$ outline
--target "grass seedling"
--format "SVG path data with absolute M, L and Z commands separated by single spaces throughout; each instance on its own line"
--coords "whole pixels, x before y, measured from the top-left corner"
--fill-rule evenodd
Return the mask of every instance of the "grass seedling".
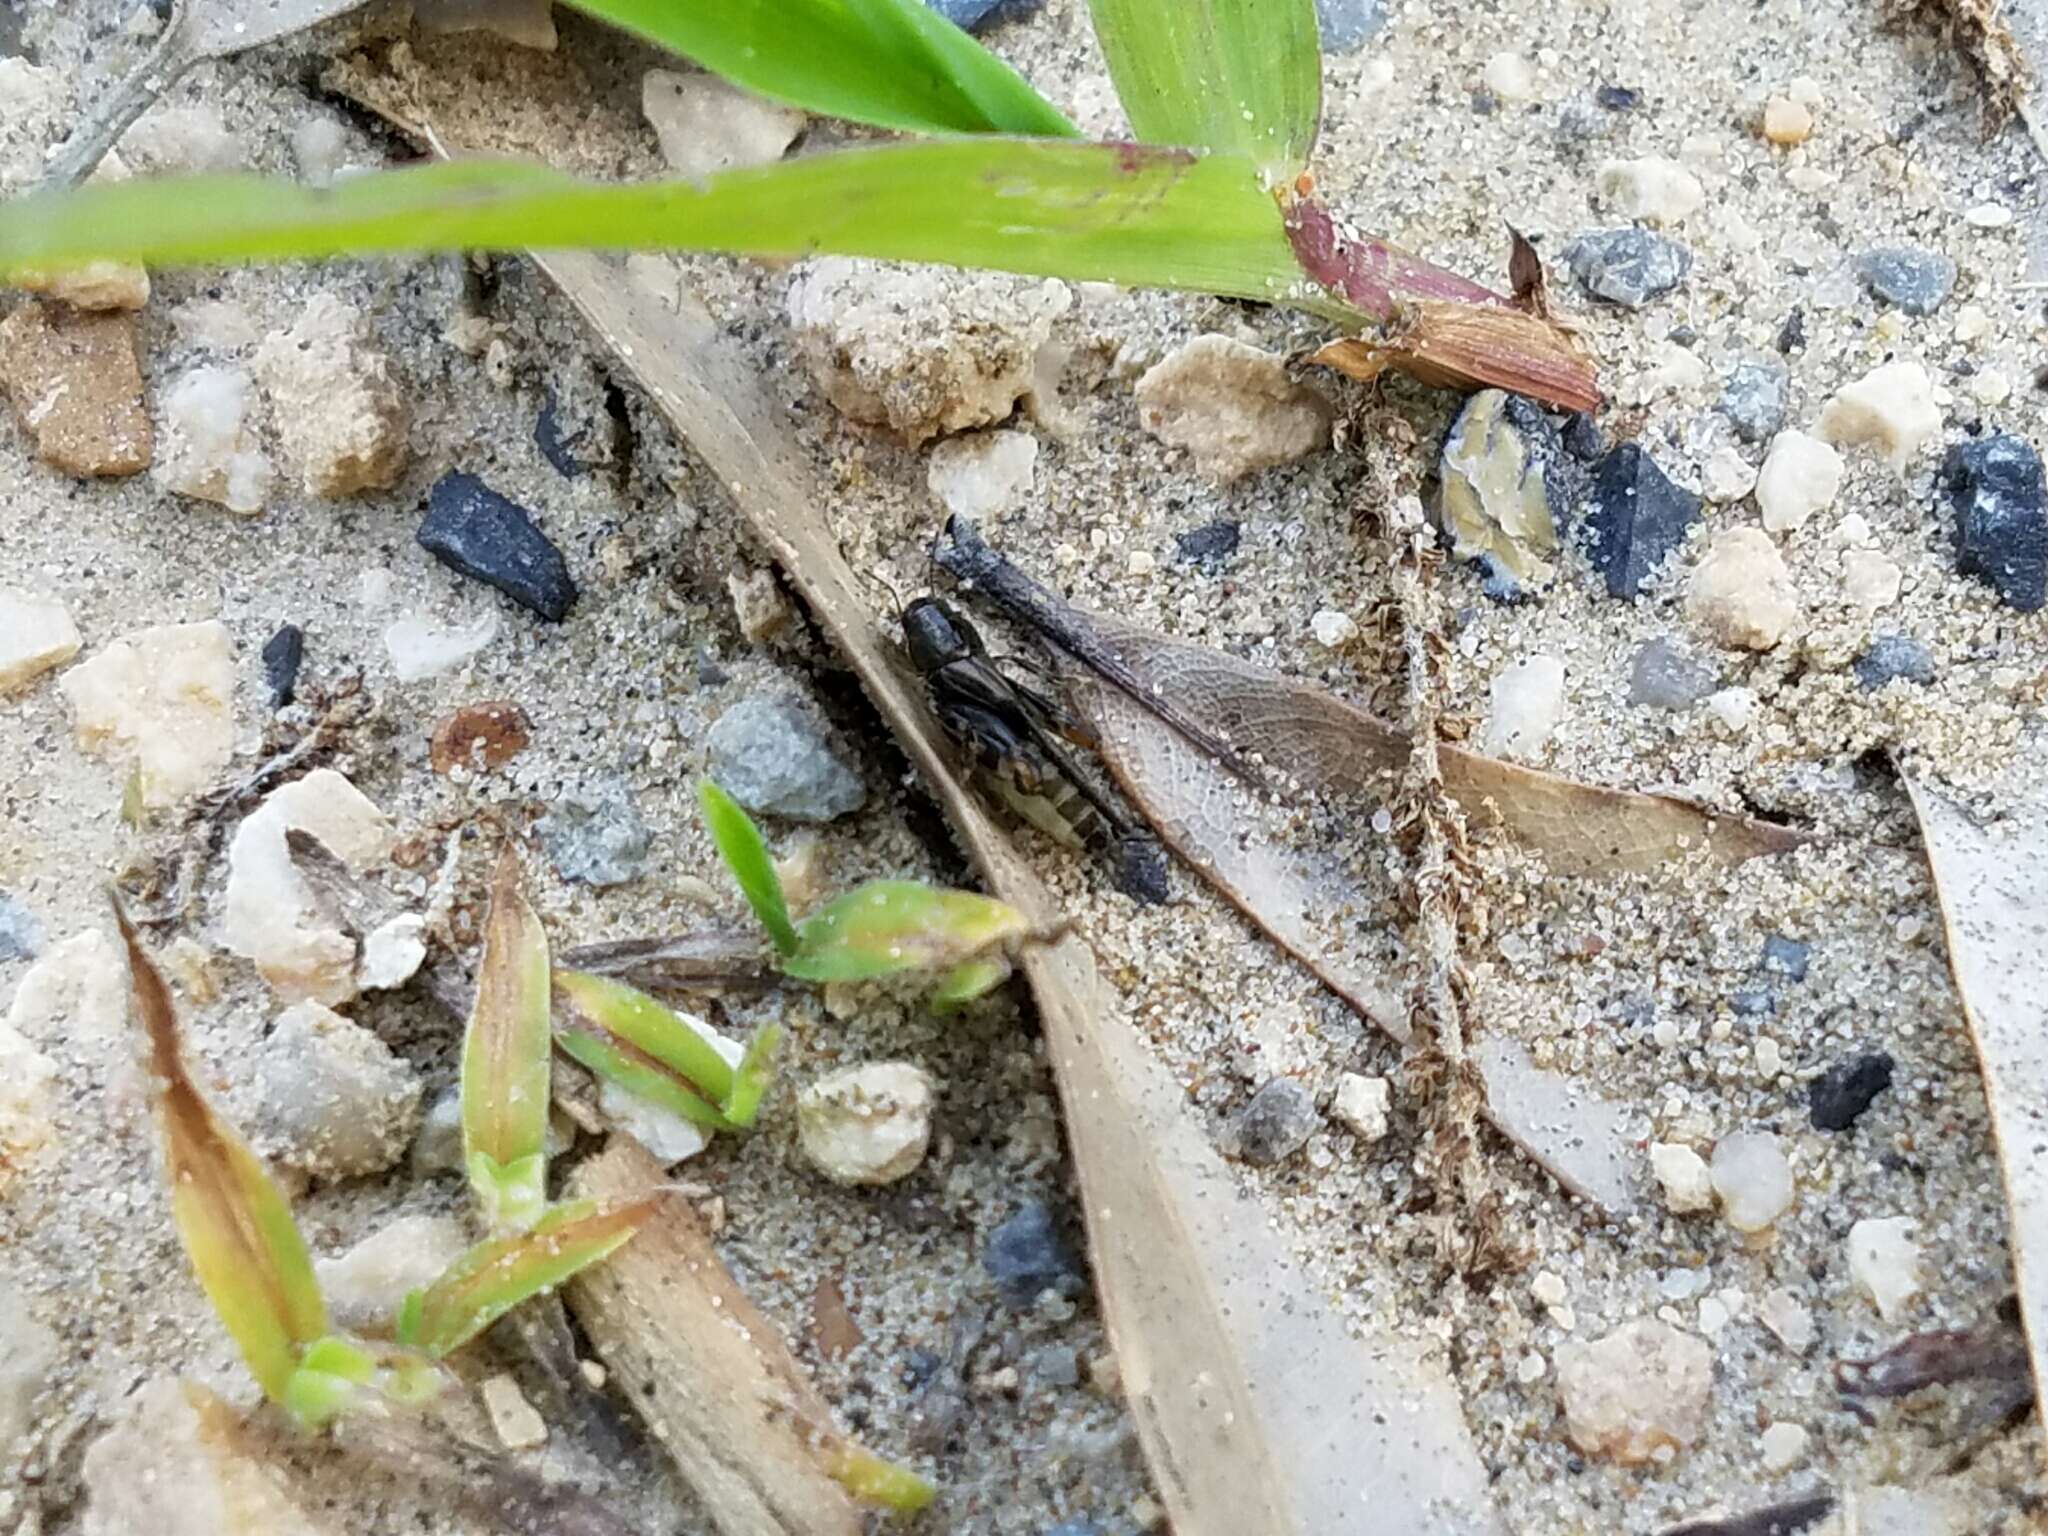
M 973 39 L 914 0 L 572 0 L 575 6 L 750 89 L 808 111 L 923 137 L 822 152 L 691 181 L 591 184 L 536 165 L 478 160 L 376 173 L 318 189 L 244 175 L 142 180 L 31 195 L 0 205 L 0 281 L 29 286 L 93 260 L 212 264 L 459 249 L 583 248 L 704 250 L 787 260 L 827 251 L 1267 300 L 1312 313 L 1350 333 L 1318 357 L 1362 377 L 1392 366 L 1435 384 L 1500 386 L 1569 409 L 1592 409 L 1601 399 L 1591 365 L 1519 277 L 1510 297 L 1344 226 L 1317 198 L 1308 167 L 1321 109 L 1320 60 L 1313 0 L 1090 0 L 1096 35 L 1138 143 L 1087 143 L 1052 105 Z

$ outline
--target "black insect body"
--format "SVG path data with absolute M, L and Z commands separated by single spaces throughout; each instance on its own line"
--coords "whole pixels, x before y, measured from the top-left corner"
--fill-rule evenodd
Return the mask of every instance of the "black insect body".
M 939 599 L 921 596 L 904 608 L 901 619 L 907 650 L 926 687 L 929 702 L 942 729 L 973 766 L 979 779 L 1018 815 L 1062 843 L 1096 850 L 1111 859 L 1118 887 L 1141 902 L 1158 903 L 1168 896 L 1164 854 L 1150 834 L 1131 826 L 1115 805 L 1077 768 L 1057 739 L 1061 734 L 1087 745 L 1075 721 L 1054 701 L 999 671 L 976 630 L 961 614 Z

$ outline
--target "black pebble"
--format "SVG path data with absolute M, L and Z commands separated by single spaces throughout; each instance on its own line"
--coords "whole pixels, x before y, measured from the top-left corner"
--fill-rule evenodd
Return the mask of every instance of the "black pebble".
M 1145 834 L 1135 834 L 1118 841 L 1113 852 L 1114 866 L 1114 882 L 1119 890 L 1142 905 L 1162 905 L 1171 897 L 1167 857 L 1159 842 Z
M 1683 541 L 1689 527 L 1699 519 L 1701 498 L 1673 483 L 1637 443 L 1623 443 L 1606 456 L 1594 469 L 1590 505 L 1585 521 L 1584 542 L 1590 562 L 1604 577 L 1610 595 L 1631 600 L 1639 595 L 1642 584 Z
M 559 550 L 544 535 L 524 509 L 495 492 L 473 476 L 459 471 L 444 475 L 430 491 L 429 510 L 416 535 L 421 546 L 457 572 L 486 583 L 548 621 L 561 623 L 578 595 Z
M 1186 533 L 1176 535 L 1178 557 L 1182 562 L 1194 564 L 1212 572 L 1239 549 L 1242 527 L 1235 521 L 1223 520 L 1201 526 Z
M 1567 420 L 1563 432 L 1563 443 L 1567 452 L 1584 461 L 1591 462 L 1601 457 L 1606 447 L 1604 437 L 1598 425 L 1589 412 L 1574 412 Z
M 1602 85 L 1595 91 L 1595 99 L 1598 105 L 1610 111 L 1627 111 L 1635 109 L 1641 102 L 1641 94 L 1633 88 L 1616 85 Z
M 975 32 L 997 23 L 1021 20 L 1043 8 L 1045 0 L 925 0 L 929 6 L 964 30 Z
M 1806 340 L 1803 309 L 1794 308 L 1783 323 L 1777 336 L 1775 344 L 1778 352 L 1788 355 L 1793 352 L 1805 350 Z
M 273 709 L 280 709 L 294 703 L 296 682 L 301 668 L 304 650 L 304 636 L 301 627 L 288 623 L 279 628 L 262 647 L 261 655 L 266 683 L 271 693 Z
M 1035 1200 L 1024 1205 L 990 1233 L 982 1255 L 982 1264 L 1004 1300 L 1014 1307 L 1030 1307 L 1047 1288 L 1071 1295 L 1083 1289 L 1079 1268 L 1059 1234 L 1051 1210 Z
M 1895 1067 L 1894 1059 L 1882 1050 L 1865 1053 L 1829 1069 L 1809 1084 L 1809 1109 L 1811 1122 L 1818 1130 L 1844 1131 L 1867 1110 L 1876 1096 L 1891 1086 Z
M 589 466 L 578 458 L 575 449 L 585 435 L 580 431 L 565 436 L 557 400 L 551 390 L 546 396 L 536 421 L 534 437 L 541 454 L 564 478 L 574 479 L 588 472 Z
M 1897 634 L 1884 634 L 1874 637 L 1869 646 L 1853 663 L 1853 670 L 1863 690 L 1874 691 L 1899 678 L 1921 685 L 1931 684 L 1936 678 L 1936 663 L 1926 645 L 1914 637 Z
M 1939 479 L 1956 517 L 1955 538 L 1958 571 L 1990 584 L 2008 606 L 2023 612 L 2040 611 L 2048 594 L 2048 493 L 2044 493 L 2043 466 L 2029 442 L 2006 433 L 1953 447 L 1943 464 Z

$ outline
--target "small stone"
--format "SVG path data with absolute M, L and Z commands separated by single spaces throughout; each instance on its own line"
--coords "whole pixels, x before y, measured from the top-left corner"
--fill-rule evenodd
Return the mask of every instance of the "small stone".
M 854 421 L 889 427 L 914 447 L 934 436 L 999 422 L 1011 414 L 1019 398 L 1035 389 L 1035 363 L 1057 319 L 1071 307 L 1072 295 L 1064 283 L 827 257 L 805 264 L 790 287 L 788 307 L 799 348 L 832 404 Z
M 1268 1080 L 1228 1118 L 1222 1138 L 1226 1153 L 1254 1165 L 1271 1165 L 1285 1160 L 1303 1147 L 1319 1123 L 1313 1096 L 1303 1084 L 1291 1077 L 1278 1077 Z
M 1538 94 L 1536 72 L 1532 63 L 1524 54 L 1511 50 L 1503 50 L 1490 56 L 1482 72 L 1482 84 L 1499 100 L 1506 103 L 1520 103 L 1534 100 Z
M 1581 235 L 1564 248 L 1563 257 L 1576 279 L 1591 297 L 1631 308 L 1639 308 L 1649 300 L 1676 289 L 1690 271 L 1693 257 L 1687 248 L 1674 240 L 1638 228 L 1620 228 Z
M 925 0 L 931 7 L 963 30 L 977 32 L 995 24 L 1023 20 L 1043 9 L 1046 0 Z
M 744 571 L 729 573 L 726 579 L 727 592 L 732 601 L 736 620 L 744 637 L 754 644 L 767 643 L 790 628 L 795 617 L 782 592 L 773 570 L 769 568 L 752 568 Z
M 1752 1018 L 1768 1016 L 1774 1012 L 1776 1004 L 1773 994 L 1766 989 L 1752 988 L 1735 991 L 1730 998 L 1730 1009 L 1737 1017 Z
M 149 467 L 153 451 L 153 430 L 145 403 L 137 349 L 137 325 L 133 314 L 88 312 L 30 301 L 19 305 L 0 325 L 0 383 L 39 461 L 63 473 L 86 477 L 127 476 Z
M 1569 1299 L 1569 1292 L 1563 1278 L 1551 1271 L 1540 1271 L 1533 1278 L 1530 1286 L 1532 1298 L 1548 1310 L 1563 1306 Z
M 1762 1132 L 1741 1132 L 1722 1138 L 1715 1146 L 1710 1166 L 1713 1185 L 1722 1202 L 1724 1219 L 1738 1231 L 1749 1234 L 1765 1231 L 1790 1209 L 1796 1193 L 1792 1170 L 1777 1136 Z
M 1955 538 L 1958 571 L 1992 586 L 2006 605 L 2024 613 L 2040 611 L 2048 594 L 2048 503 L 2041 459 L 2029 442 L 2012 434 L 1999 434 L 1955 446 L 1946 457 L 1938 480 L 1956 517 Z
M 389 861 L 396 836 L 389 819 L 346 778 L 331 768 L 319 768 L 276 789 L 238 827 L 230 844 L 223 938 L 228 950 L 252 961 L 274 991 L 286 1001 L 313 1000 L 333 1006 L 355 995 L 357 946 L 299 871 L 287 847 L 287 834 L 295 830 L 312 836 L 357 876 Z
M 1225 484 L 1252 472 L 1296 461 L 1328 445 L 1333 411 L 1322 395 L 1291 378 L 1281 357 L 1231 338 L 1211 334 L 1197 337 L 1176 349 L 1141 377 L 1134 389 L 1141 422 L 1147 431 L 1169 444 L 1189 449 L 1201 474 Z
M 490 586 L 549 622 L 561 623 L 579 594 L 559 550 L 534 523 L 527 511 L 465 472 L 452 471 L 437 481 L 429 495 L 429 510 L 416 535 L 419 544 L 452 570 Z
M 1687 531 L 1700 519 L 1700 497 L 1674 484 L 1638 443 L 1618 445 L 1595 469 L 1583 536 L 1589 561 L 1604 577 L 1610 595 L 1632 601 L 1640 595 L 1642 586 L 1684 541 Z
M 1757 478 L 1756 493 L 1765 529 L 1776 532 L 1800 529 L 1815 514 L 1831 505 L 1840 489 L 1846 466 L 1836 449 L 1794 428 L 1777 433 Z
M 57 1335 L 32 1314 L 27 1297 L 8 1279 L 0 1275 L 0 1457 L 8 1457 L 9 1466 L 14 1464 L 10 1454 L 35 1422 L 35 1403 L 63 1357 Z
M 540 1414 L 525 1397 L 513 1377 L 505 1373 L 487 1377 L 480 1385 L 480 1394 L 486 1411 L 500 1444 L 509 1451 L 530 1450 L 545 1444 L 548 1437 L 547 1424 Z
M 1837 445 L 1870 444 L 1879 450 L 1893 469 L 1902 471 L 1922 446 L 1939 435 L 1943 419 L 1926 370 L 1917 362 L 1897 361 L 1883 365 L 1835 394 L 1821 412 L 1818 430 L 1820 438 Z
M 112 1425 L 87 1448 L 81 1465 L 85 1499 L 81 1536 L 130 1536 L 146 1531 L 152 1536 L 333 1536 L 295 1502 L 268 1446 L 246 1432 L 243 1413 L 194 1381 L 160 1375 L 123 1403 Z
M 1715 669 L 1672 638 L 1660 636 L 1646 643 L 1636 654 L 1630 668 L 1629 693 L 1631 703 L 1673 712 L 1691 709 L 1714 691 L 1717 681 Z
M 1452 537 L 1455 555 L 1480 562 L 1487 574 L 1489 595 L 1504 597 L 1548 582 L 1553 576 L 1558 526 L 1568 505 L 1573 478 L 1565 473 L 1561 436 L 1542 411 L 1529 401 L 1497 390 L 1484 390 L 1469 399 L 1446 437 L 1440 460 L 1439 523 Z
M 319 293 L 304 304 L 293 327 L 267 335 L 255 351 L 254 369 L 269 395 L 281 447 L 299 471 L 307 495 L 339 497 L 394 486 L 407 463 L 409 415 L 389 358 L 365 339 L 365 322 L 361 313 L 331 294 Z
M 1706 193 L 1696 176 L 1672 159 L 1652 156 L 1631 160 L 1610 160 L 1601 165 L 1595 177 L 1596 195 L 1604 205 L 1624 218 L 1639 220 L 1658 227 L 1679 223 L 1702 205 Z
M 1595 90 L 1594 97 L 1596 104 L 1606 111 L 1632 111 L 1641 105 L 1642 95 L 1640 91 L 1630 87 L 1614 84 L 1602 84 Z
M 1033 488 L 1039 443 L 1031 433 L 1012 430 L 995 430 L 949 438 L 933 450 L 926 473 L 929 490 L 950 513 L 982 520 L 1023 506 Z
M 216 620 L 201 623 L 152 627 L 123 636 L 65 674 L 59 684 L 71 702 L 80 748 L 131 768 L 139 805 L 146 811 L 177 805 L 210 786 L 227 765 L 233 749 L 233 648 L 226 628 Z
M 7 892 L 0 890 L 0 964 L 18 960 L 33 960 L 41 950 L 45 941 L 45 934 L 41 922 L 25 904 Z
M 1958 270 L 1955 261 L 1939 252 L 1910 247 L 1886 247 L 1867 250 L 1854 258 L 1854 271 L 1864 286 L 1875 298 L 1916 318 L 1933 314 L 1952 293 Z
M 1788 635 L 1799 621 L 1800 611 L 1790 575 L 1769 536 L 1758 529 L 1736 528 L 1717 535 L 1690 581 L 1685 602 L 1686 614 L 1701 625 L 1722 645 L 1759 651 L 1770 650 Z
M 44 968 L 57 960 L 55 954 L 25 977 L 6 1023 L 0 1025 L 0 1200 L 5 1200 L 18 1180 L 41 1162 L 47 1150 L 56 1146 L 58 1133 L 54 1118 L 53 1092 L 57 1074 L 56 1063 L 35 1047 L 20 1028 L 32 997 L 28 983 Z
M 1031 1200 L 991 1232 L 982 1253 L 982 1264 L 1005 1303 L 1018 1308 L 1034 1306 L 1044 1291 L 1053 1290 L 1068 1296 L 1080 1295 L 1085 1282 L 1076 1261 L 1059 1235 L 1051 1210 L 1042 1203 Z
M 1686 1448 L 1702 1431 L 1712 1387 L 1712 1349 L 1702 1340 L 1655 1320 L 1637 1319 L 1590 1345 L 1567 1339 L 1556 1351 L 1556 1378 L 1570 1440 L 1582 1453 L 1606 1457 L 1625 1465 L 1636 1465 Z
M 1241 541 L 1241 525 L 1235 521 L 1221 520 L 1175 535 L 1177 557 L 1180 562 L 1193 565 L 1214 573 L 1239 548 Z
M 1329 609 L 1319 609 L 1311 616 L 1310 629 L 1317 643 L 1327 649 L 1340 649 L 1357 638 L 1359 633 L 1357 623 L 1346 613 Z
M 1742 440 L 1753 443 L 1765 441 L 1782 426 L 1787 411 L 1790 374 L 1786 364 L 1775 359 L 1750 359 L 1737 364 L 1731 373 L 1717 408 L 1731 423 Z
M 1909 1302 L 1921 1294 L 1920 1256 L 1915 1234 L 1918 1225 L 1908 1217 L 1861 1219 L 1850 1228 L 1847 1242 L 1850 1273 L 1860 1291 L 1870 1300 L 1885 1323 L 1895 1323 L 1904 1316 Z
M 1790 1470 L 1805 1460 L 1808 1453 L 1810 1437 L 1804 1426 L 1788 1421 L 1777 1421 L 1764 1430 L 1759 1439 L 1762 1464 L 1766 1472 L 1774 1475 Z
M 260 652 L 273 709 L 282 709 L 294 702 L 297 681 L 304 655 L 304 632 L 298 625 L 285 624 L 275 631 Z
M 1386 19 L 1385 0 L 1316 0 L 1321 45 L 1328 51 L 1341 51 L 1355 47 L 1380 30 Z
M 219 106 L 204 100 L 180 103 L 158 101 L 121 137 L 120 152 L 135 167 L 159 176 L 240 170 L 247 164 L 244 149 L 228 127 Z
M 555 50 L 558 40 L 552 14 L 551 0 L 412 0 L 415 19 L 424 32 L 437 33 L 480 31 L 494 34 L 522 47 L 543 51 Z
M 617 780 L 606 780 L 558 795 L 551 803 L 549 813 L 535 824 L 535 833 L 561 878 L 601 888 L 626 883 L 644 874 L 650 854 L 650 834 L 638 811 L 629 787 Z
M 1774 96 L 1767 101 L 1762 118 L 1762 134 L 1768 142 L 1781 147 L 1790 147 L 1802 144 L 1811 136 L 1814 126 L 1814 114 L 1805 104 L 1780 96 Z
M 1488 756 L 1530 761 L 1540 758 L 1564 715 L 1565 670 L 1562 662 L 1552 656 L 1536 654 L 1505 668 L 1491 683 L 1489 709 L 1480 749 Z
M 920 1167 L 929 1146 L 934 1095 L 932 1080 L 922 1069 L 908 1062 L 879 1062 L 842 1069 L 808 1086 L 798 1097 L 799 1136 L 807 1156 L 828 1178 L 845 1185 L 881 1185 L 897 1182 Z
M 397 1312 L 407 1293 L 435 1281 L 471 1244 L 464 1223 L 445 1215 L 407 1215 L 388 1222 L 340 1255 L 316 1260 L 315 1275 L 335 1326 L 369 1337 L 390 1337 Z
M 1852 665 L 1860 686 L 1867 691 L 1877 691 L 1896 679 L 1925 686 L 1932 683 L 1936 676 L 1936 662 L 1925 644 L 1913 636 L 1890 633 L 1876 636 Z
M 1814 1341 L 1815 1331 L 1810 1310 L 1789 1289 L 1777 1288 L 1763 1295 L 1758 1307 L 1758 1320 L 1792 1352 L 1801 1354 Z
M 1891 605 L 1899 596 L 1902 584 L 1902 571 L 1896 562 L 1874 550 L 1850 549 L 1841 556 L 1843 598 L 1865 615 L 1873 615 Z
M 1337 1120 L 1363 1141 L 1370 1143 L 1382 1139 L 1388 1132 L 1391 1088 L 1385 1077 L 1346 1073 L 1339 1080 L 1333 1103 L 1333 1111 Z
M 1809 971 L 1811 946 L 1778 934 L 1769 934 L 1765 939 L 1762 952 L 1762 967 L 1765 972 L 1781 976 L 1793 983 L 1804 982 Z
M 318 188 L 330 187 L 348 162 L 350 143 L 347 130 L 335 117 L 315 112 L 298 119 L 291 128 L 290 145 L 293 164 L 300 179 L 308 185 Z
M 163 428 L 152 478 L 167 491 L 220 505 L 237 514 L 252 515 L 262 512 L 272 482 L 272 470 L 250 418 L 254 386 L 248 374 L 238 369 L 201 365 L 176 380 L 162 396 Z
M 1652 1171 L 1662 1191 L 1667 1208 L 1678 1215 L 1711 1210 L 1715 1201 L 1714 1185 L 1706 1162 L 1692 1147 L 1668 1143 L 1653 1143 L 1649 1150 Z
M 1740 501 L 1755 488 L 1759 472 L 1734 449 L 1724 444 L 1714 448 L 1708 456 L 1702 478 L 1706 500 L 1718 504 L 1726 504 Z
M 1891 1088 L 1895 1067 L 1892 1056 L 1882 1051 L 1867 1051 L 1830 1068 L 1808 1085 L 1809 1116 L 1814 1128 L 1831 1132 L 1845 1131 L 1868 1110 L 1877 1095 Z
M 488 612 L 467 625 L 448 626 L 416 613 L 394 620 L 383 632 L 384 645 L 396 676 L 403 682 L 419 681 L 459 669 L 487 649 L 498 637 L 500 622 L 496 612 Z
M 358 987 L 363 991 L 395 989 L 404 985 L 417 973 L 426 956 L 424 936 L 425 920 L 420 914 L 402 914 L 391 918 L 369 932 L 363 939 L 358 972 Z
M 732 706 L 714 723 L 708 734 L 708 767 L 715 780 L 748 811 L 818 823 L 829 822 L 859 809 L 867 797 L 860 775 L 834 751 L 823 721 L 802 702 L 786 694 L 755 694 Z
M 282 1162 L 322 1180 L 380 1173 L 403 1157 L 418 1123 L 422 1088 L 417 1072 L 371 1032 L 310 1000 L 286 1009 L 257 1050 L 250 1072 L 257 1109 L 253 1124 L 259 1141 Z
M 1727 734 L 1739 736 L 1747 732 L 1754 724 L 1759 706 L 1758 695 L 1747 687 L 1735 686 L 1717 690 L 1704 701 L 1706 710 Z
M 44 673 L 71 660 L 81 648 L 81 637 L 61 599 L 0 590 L 0 696 L 18 692 Z
M 642 112 L 658 137 L 663 158 L 677 175 L 697 179 L 727 170 L 778 161 L 807 124 L 803 111 L 766 100 L 710 74 L 649 70 L 642 79 Z
M 2014 218 L 2011 209 L 2002 204 L 1991 202 L 1983 202 L 1973 205 L 1964 211 L 1963 218 L 1971 227 L 1981 229 L 1998 229 L 2010 226 Z
M 521 707 L 506 700 L 462 706 L 440 721 L 430 736 L 430 762 L 434 772 L 445 774 L 460 766 L 476 772 L 488 772 L 506 764 L 531 744 L 532 726 Z

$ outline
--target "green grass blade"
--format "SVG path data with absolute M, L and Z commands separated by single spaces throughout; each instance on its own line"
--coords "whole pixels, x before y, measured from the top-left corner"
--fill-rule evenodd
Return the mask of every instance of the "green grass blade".
M 564 1053 L 600 1078 L 649 1103 L 687 1121 L 715 1132 L 732 1128 L 725 1115 L 668 1068 L 627 1047 L 580 1030 L 568 1029 L 559 1033 L 557 1042 Z
M 812 112 L 910 132 L 1074 137 L 1075 128 L 1016 72 L 919 0 L 570 0 L 577 8 L 677 53 L 754 92 Z
M 759 828 L 730 795 L 708 777 L 699 782 L 698 792 L 701 814 L 717 849 L 779 954 L 787 955 L 795 949 L 796 938 L 779 877 Z
M 1022 914 L 1008 904 L 974 893 L 896 880 L 875 880 L 856 886 L 804 921 L 799 929 L 800 949 L 783 963 L 785 973 L 798 979 L 823 983 L 874 979 L 920 969 L 951 968 L 1007 941 L 1024 937 L 1029 928 Z
M 758 1115 L 760 1104 L 773 1075 L 773 1062 L 781 1037 L 781 1029 L 773 1024 L 762 1024 L 748 1042 L 741 1061 L 734 1073 L 733 1087 L 721 1108 L 729 1124 L 738 1128 L 751 1127 Z
M 1321 98 L 1320 48 L 1313 0 L 1089 0 L 1094 25 L 1120 99 L 1140 141 L 1242 153 L 1250 158 L 1277 184 L 1289 180 L 1306 165 L 1315 138 Z
M 551 1029 L 549 948 L 545 931 L 524 894 L 517 857 L 508 844 L 495 871 L 475 997 L 464 1041 L 460 1090 L 465 1165 L 490 1227 L 523 1226 L 535 1218 L 544 1202 L 545 1140 L 550 1102 Z
M 1224 294 L 1295 305 L 1341 320 L 1361 318 L 1304 276 L 1254 164 L 1244 157 L 1109 145 L 981 138 L 863 147 L 729 172 L 703 181 L 606 185 L 581 182 L 541 166 L 500 161 L 466 161 L 367 175 L 322 190 L 245 175 L 130 181 L 0 203 L 0 277 L 113 257 L 160 265 L 219 264 L 471 248 L 691 249 L 789 259 L 827 252 Z

